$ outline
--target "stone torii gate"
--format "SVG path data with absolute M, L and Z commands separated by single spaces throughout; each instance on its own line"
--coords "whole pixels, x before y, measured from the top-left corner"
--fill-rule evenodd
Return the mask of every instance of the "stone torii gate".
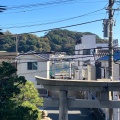
M 109 79 L 103 80 L 102 79 L 98 81 L 96 80 L 75 80 L 57 79 L 49 79 L 37 76 L 36 75 L 37 84 L 43 84 L 45 88 L 45 89 L 50 90 L 59 91 L 59 99 L 49 100 L 45 102 L 45 106 L 47 106 L 51 105 L 54 107 L 59 107 L 59 120 L 68 120 L 68 107 L 71 108 L 120 108 L 120 101 L 114 100 L 111 99 L 109 93 L 113 91 L 120 91 L 120 82 L 118 81 L 110 81 Z M 67 92 L 68 90 L 85 91 L 98 91 L 100 92 L 99 99 L 97 100 L 84 99 L 80 99 L 74 100 L 76 99 L 71 99 L 67 98 Z

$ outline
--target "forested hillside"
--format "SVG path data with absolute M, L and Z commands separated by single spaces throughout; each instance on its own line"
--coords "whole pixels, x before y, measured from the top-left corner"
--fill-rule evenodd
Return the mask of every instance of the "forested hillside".
M 26 52 L 31 50 L 33 51 L 40 52 L 59 51 L 74 50 L 75 44 L 76 41 L 80 39 L 83 34 L 92 34 L 94 33 L 84 32 L 76 32 L 67 30 L 55 29 L 56 30 L 49 31 L 45 36 L 41 37 L 35 36 L 37 35 L 29 34 L 23 34 L 19 36 L 17 36 L 18 42 L 18 51 L 21 52 Z M 16 48 L 16 37 L 11 35 L 13 34 L 8 31 L 3 34 L 6 36 L 1 36 L 0 39 L 0 51 L 2 51 L 15 52 Z M 103 40 L 97 36 L 97 42 L 105 42 L 107 41 Z M 70 53 L 72 53 L 71 51 Z

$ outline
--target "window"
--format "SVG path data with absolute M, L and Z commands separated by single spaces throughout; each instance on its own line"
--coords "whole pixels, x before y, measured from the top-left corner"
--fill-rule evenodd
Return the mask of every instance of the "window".
M 90 49 L 83 49 L 83 55 L 90 55 L 91 54 Z
M 79 44 L 83 43 L 82 42 L 81 39 L 80 39 L 76 41 L 76 45 Z
M 30 70 L 37 70 L 37 62 L 28 62 L 27 65 L 27 69 Z
M 89 59 L 85 61 L 83 61 L 83 66 L 88 66 L 86 65 L 90 64 L 90 59 Z
M 80 61 L 78 59 L 78 66 L 80 66 Z
M 78 55 L 80 55 L 80 49 L 78 52 Z
M 98 49 L 102 49 L 102 46 L 97 46 Z

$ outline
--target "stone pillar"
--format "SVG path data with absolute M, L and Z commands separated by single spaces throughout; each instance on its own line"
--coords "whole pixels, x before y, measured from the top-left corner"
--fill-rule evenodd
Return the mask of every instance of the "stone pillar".
M 71 67 L 71 62 L 69 62 L 69 78 L 71 78 L 72 72 L 72 67 L 71 69 L 72 65 Z
M 112 99 L 110 97 L 111 92 L 107 91 L 101 91 L 100 94 L 100 100 L 103 100 L 105 102 L 101 104 L 104 104 L 102 105 L 107 104 L 107 101 Z M 110 117 L 110 113 L 111 115 L 110 110 L 112 108 L 106 108 L 106 115 L 104 116 L 106 116 L 105 120 L 111 120 Z M 107 89 L 107 86 L 104 88 Z
M 68 111 L 67 98 L 67 91 L 63 90 L 60 90 L 59 95 L 59 120 L 68 120 Z

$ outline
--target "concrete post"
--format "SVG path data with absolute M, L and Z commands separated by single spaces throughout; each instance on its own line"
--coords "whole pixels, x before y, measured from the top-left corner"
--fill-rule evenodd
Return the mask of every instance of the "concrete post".
M 107 101 L 103 104 L 108 104 L 106 103 L 108 100 L 112 100 L 111 93 L 111 91 L 105 91 L 101 91 L 100 100 L 102 100 Z M 112 110 L 114 109 L 110 108 L 106 108 L 106 119 L 104 120 L 112 120 L 113 116 L 113 111 Z M 107 90 L 107 86 L 104 88 Z
M 52 63 L 52 76 L 56 77 L 55 76 L 55 68 L 56 70 L 55 65 L 55 60 L 53 60 Z
M 68 111 L 67 98 L 67 91 L 63 90 L 60 90 L 59 95 L 59 120 L 68 120 Z
M 120 120 L 119 117 L 120 117 L 119 114 L 120 110 L 119 112 L 119 108 L 114 108 L 113 111 L 113 120 Z M 119 97 L 118 99 L 119 95 L 118 97 L 118 92 L 115 91 L 113 94 L 113 100 L 114 100 L 118 101 Z
M 100 94 L 100 100 L 103 100 L 108 101 L 109 99 L 109 93 L 110 95 L 109 91 L 101 91 Z M 106 111 L 105 120 L 109 120 L 109 108 L 106 108 Z M 106 88 L 107 88 L 107 87 L 106 86 Z M 105 102 L 105 104 L 106 104 L 106 103 Z
M 71 78 L 72 71 L 71 70 L 71 62 L 69 60 L 69 77 Z
M 100 100 L 104 100 L 108 101 L 109 99 L 109 91 L 101 91 L 100 94 Z

